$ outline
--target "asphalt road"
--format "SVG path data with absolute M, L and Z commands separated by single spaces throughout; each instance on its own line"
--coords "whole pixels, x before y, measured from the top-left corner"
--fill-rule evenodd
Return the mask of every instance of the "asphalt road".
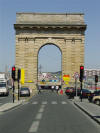
M 12 96 L 11 91 L 8 96 L 0 96 L 0 106 L 6 103 L 11 102 L 12 102 Z
M 34 97 L 29 101 L 31 102 L 27 102 L 19 107 L 10 111 L 4 113 L 0 115 L 0 133 L 100 133 L 100 127 L 82 112 L 73 105 L 72 102 L 68 100 L 64 94 L 63 96 L 52 92 L 42 92 L 42 93 Z

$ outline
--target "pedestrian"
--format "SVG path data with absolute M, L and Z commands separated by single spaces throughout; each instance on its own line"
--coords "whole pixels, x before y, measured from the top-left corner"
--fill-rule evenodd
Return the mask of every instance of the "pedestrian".
M 51 86 L 52 93 L 54 90 L 54 86 Z
M 38 94 L 41 93 L 41 86 L 38 86 Z
M 56 86 L 56 90 L 58 94 L 59 86 Z

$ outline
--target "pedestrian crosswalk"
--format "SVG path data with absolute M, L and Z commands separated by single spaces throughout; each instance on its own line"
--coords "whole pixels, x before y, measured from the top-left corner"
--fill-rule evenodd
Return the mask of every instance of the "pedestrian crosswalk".
M 59 102 L 61 101 L 57 102 L 59 101 L 54 101 L 48 102 L 50 101 L 46 101 L 38 102 L 40 101 L 35 101 L 31 103 L 35 105 L 38 104 L 44 104 L 42 105 L 49 104 L 54 104 L 52 105 L 61 104 L 63 105 L 66 104 L 68 103 L 65 101 L 63 101 Z

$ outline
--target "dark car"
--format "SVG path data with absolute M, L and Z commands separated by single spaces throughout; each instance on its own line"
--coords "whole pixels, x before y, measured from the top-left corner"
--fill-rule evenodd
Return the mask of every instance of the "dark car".
M 82 89 L 82 98 L 88 98 L 91 93 L 92 92 L 87 89 Z
M 20 90 L 20 97 L 23 96 L 30 96 L 30 91 L 28 87 L 21 87 Z
M 65 90 L 65 92 L 68 97 L 69 98 L 73 98 L 74 97 L 74 93 L 75 91 L 74 87 L 66 87 Z
M 88 97 L 89 102 L 92 102 L 94 96 L 96 96 L 100 95 L 100 90 L 96 91 L 92 92 L 94 93 L 90 93 L 90 95 Z

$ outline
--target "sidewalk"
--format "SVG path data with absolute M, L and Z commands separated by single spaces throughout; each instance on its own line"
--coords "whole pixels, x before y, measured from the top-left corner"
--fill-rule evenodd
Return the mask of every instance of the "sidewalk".
M 21 100 L 19 101 L 15 101 L 14 103 L 12 102 L 4 104 L 0 106 L 0 112 L 4 112 L 14 108 L 20 105 L 25 101 Z
M 83 111 L 94 120 L 99 124 L 100 124 L 100 106 L 93 103 L 90 103 L 87 99 L 83 99 L 81 103 L 80 100 L 74 100 L 74 104 Z

